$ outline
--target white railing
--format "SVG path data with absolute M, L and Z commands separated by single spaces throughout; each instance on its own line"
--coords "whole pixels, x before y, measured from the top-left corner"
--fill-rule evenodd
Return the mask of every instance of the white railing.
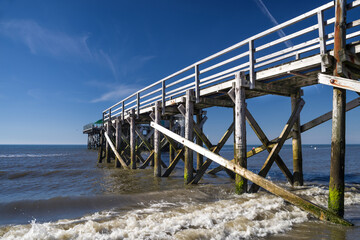
M 243 71 L 249 75 L 250 83 L 250 88 L 253 88 L 257 71 L 308 56 L 316 54 L 324 54 L 333 48 L 334 38 L 334 27 L 335 17 L 334 2 L 330 2 L 267 30 L 255 35 L 221 51 L 199 61 L 152 84 L 138 91 L 103 111 L 103 118 L 104 122 L 117 117 L 124 119 L 125 115 L 133 108 L 138 115 L 140 110 L 153 105 L 157 101 L 161 101 L 164 110 L 165 102 L 171 99 L 184 95 L 187 89 L 195 89 L 195 94 L 196 100 L 199 100 L 200 90 L 209 86 L 232 79 L 236 71 Z M 348 21 L 347 26 L 347 40 L 355 38 L 360 41 L 360 32 L 359 28 L 360 24 L 360 13 L 355 11 L 348 11 L 360 6 L 360 0 L 356 0 L 347 5 L 347 17 Z M 279 30 L 290 32 L 290 34 L 279 38 L 276 33 Z M 287 46 L 280 43 L 289 43 L 290 40 L 292 46 Z M 321 66 L 321 70 L 324 71 L 324 66 Z

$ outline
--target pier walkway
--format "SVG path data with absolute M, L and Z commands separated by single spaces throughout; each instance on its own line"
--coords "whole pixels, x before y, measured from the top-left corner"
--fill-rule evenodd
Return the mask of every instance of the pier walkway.
M 345 112 L 360 105 L 360 97 L 346 104 L 346 90 L 360 92 L 360 7 L 360 0 L 349 2 L 337 0 L 326 4 L 253 36 L 210 56 L 203 59 L 136 92 L 103 111 L 104 128 L 100 132 L 99 162 L 111 163 L 114 157 L 114 166 L 129 169 L 142 169 L 152 165 L 155 177 L 168 177 L 180 160 L 184 161 L 184 178 L 186 184 L 195 184 L 199 182 L 213 161 L 221 165 L 207 173 L 212 174 L 224 170 L 235 179 L 236 193 L 255 192 L 261 187 L 311 213 L 317 218 L 347 225 L 352 225 L 342 218 L 344 213 L 344 167 L 345 145 Z M 277 164 L 291 185 L 303 185 L 301 138 L 301 133 L 332 119 L 332 147 L 329 192 L 329 209 L 322 208 L 278 186 L 265 178 L 273 163 Z M 246 104 L 247 99 L 264 96 L 270 94 L 288 96 L 291 100 L 292 113 L 278 138 L 269 140 L 249 111 Z M 333 110 L 300 126 L 300 113 L 304 105 L 302 88 L 317 84 L 322 84 L 334 87 Z M 216 106 L 234 109 L 234 118 L 221 140 L 215 144 L 208 139 L 202 128 L 207 118 L 205 109 Z M 262 168 L 256 173 L 247 170 L 247 158 L 265 150 L 269 152 Z M 278 154 L 285 141 L 292 137 L 293 151 L 292 173 Z M 260 140 L 263 145 L 246 152 L 246 120 Z M 228 160 L 218 155 L 221 149 L 232 134 L 234 135 L 234 159 Z M 168 144 L 170 160 L 165 162 L 161 158 L 161 150 Z M 281 30 L 289 34 L 281 37 L 276 33 Z M 197 153 L 195 162 L 193 158 L 193 150 Z M 142 153 L 146 152 L 148 157 L 144 159 Z M 151 126 L 145 132 L 143 126 Z M 253 184 L 248 188 L 248 179 Z

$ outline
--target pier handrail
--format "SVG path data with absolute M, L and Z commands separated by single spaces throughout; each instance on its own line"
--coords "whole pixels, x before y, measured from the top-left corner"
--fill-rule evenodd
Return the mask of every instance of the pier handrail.
M 325 54 L 331 49 L 327 47 L 333 45 L 334 41 L 333 39 L 334 35 L 333 30 L 328 31 L 325 27 L 335 23 L 334 12 L 328 14 L 324 14 L 325 11 L 334 8 L 334 1 L 330 2 L 266 30 L 205 58 L 190 65 L 176 72 L 141 89 L 113 105 L 103 111 L 103 123 L 116 117 L 124 118 L 131 109 L 135 109 L 138 116 L 141 109 L 154 105 L 156 101 L 161 101 L 164 109 L 165 101 L 184 95 L 187 89 L 195 89 L 195 97 L 198 102 L 200 95 L 200 89 L 233 79 L 234 73 L 240 71 L 246 72 L 249 76 L 250 84 L 250 88 L 254 87 L 256 79 L 256 73 L 260 70 L 299 59 L 300 55 L 309 56 L 315 54 Z M 303 22 L 307 27 L 301 29 L 295 28 L 292 33 L 282 37 L 273 36 L 269 39 L 264 39 L 272 34 L 298 23 Z M 346 37 L 347 40 L 360 36 L 360 30 L 355 28 L 360 26 L 360 18 L 347 23 L 347 28 L 352 30 Z M 360 6 L 360 0 L 356 0 L 346 5 L 348 11 Z M 290 40 L 298 39 L 297 44 L 284 48 L 279 46 L 280 43 L 285 43 Z M 223 57 L 227 54 L 233 54 L 233 56 Z M 256 47 L 255 41 L 260 41 Z M 210 63 L 215 60 L 219 61 L 215 63 Z M 313 19 L 314 15 L 318 18 Z M 262 51 L 263 55 L 258 54 Z M 189 73 L 190 69 L 194 72 Z

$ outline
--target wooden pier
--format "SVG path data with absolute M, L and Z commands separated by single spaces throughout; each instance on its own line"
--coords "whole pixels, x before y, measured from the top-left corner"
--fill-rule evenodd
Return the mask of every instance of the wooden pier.
M 154 168 L 154 177 L 169 177 L 180 160 L 184 161 L 184 184 L 197 184 L 205 174 L 215 174 L 223 169 L 235 182 L 236 193 L 257 192 L 261 187 L 321 219 L 345 225 L 352 225 L 343 219 L 344 211 L 345 117 L 346 112 L 360 105 L 360 97 L 346 104 L 346 90 L 360 93 L 360 7 L 360 0 L 349 2 L 342 0 L 335 0 L 249 38 L 193 64 L 138 91 L 103 111 L 104 126 L 100 133 L 99 163 L 104 161 L 126 169 L 143 169 L 149 167 Z M 331 169 L 330 173 L 328 210 L 316 205 L 273 183 L 265 178 L 274 163 L 279 167 L 290 184 L 294 186 L 303 186 L 301 134 L 325 122 L 332 119 Z M 260 97 L 269 94 L 286 96 L 290 99 L 292 112 L 278 138 L 269 139 L 250 112 L 251 107 L 247 105 L 246 99 Z M 300 121 L 301 111 L 305 104 L 302 88 L 317 84 L 325 84 L 333 87 L 333 110 L 301 125 Z M 207 119 L 205 108 L 215 107 L 233 108 L 233 120 L 219 142 L 215 144 L 209 140 L 202 129 Z M 293 153 L 293 173 L 278 154 L 287 139 L 292 139 Z M 247 170 L 247 163 L 249 158 L 265 150 L 269 153 L 258 173 Z M 246 136 L 246 121 L 263 145 L 248 151 Z M 219 152 L 233 133 L 234 137 L 234 159 L 226 159 L 220 156 Z M 169 152 L 168 162 L 161 158 L 161 152 L 166 146 Z M 276 32 L 283 29 L 291 34 L 279 38 Z M 220 166 L 207 171 L 212 162 L 217 162 Z M 291 40 L 294 44 L 290 47 L 285 47 L 285 42 Z M 143 126 L 148 126 L 146 131 Z

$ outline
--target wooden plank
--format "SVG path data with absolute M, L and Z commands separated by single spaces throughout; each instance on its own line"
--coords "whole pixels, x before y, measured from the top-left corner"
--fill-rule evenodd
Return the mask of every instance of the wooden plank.
M 270 169 L 275 159 L 276 153 L 277 155 L 280 151 L 287 138 L 287 137 L 291 131 L 291 130 L 305 103 L 304 100 L 300 99 L 297 104 L 295 109 L 292 113 L 282 132 L 279 137 L 279 142 L 276 143 L 269 154 L 263 166 L 258 174 L 259 174 L 259 176 L 265 177 Z M 257 192 L 259 188 L 259 186 L 254 183 L 253 183 L 250 189 L 250 192 Z
M 218 155 L 192 142 L 153 122 L 150 122 L 151 126 L 156 129 L 194 151 L 199 152 L 206 157 L 211 159 L 226 168 L 232 171 L 257 184 L 265 189 L 270 192 L 276 195 L 306 211 L 312 214 L 321 220 L 332 221 L 330 222 L 341 224 L 348 226 L 352 226 L 352 224 L 333 213 L 304 199 L 264 178 Z
M 358 92 L 360 92 L 360 83 L 359 81 L 341 77 L 328 75 L 323 74 L 319 73 L 318 76 L 318 83 L 334 87 L 347 90 Z
M 104 134 L 104 135 L 109 145 L 113 151 L 121 165 L 122 165 L 123 168 L 128 169 L 130 168 L 126 165 L 126 164 L 124 160 L 123 160 L 118 152 L 117 152 L 115 147 L 109 137 L 106 131 Z

